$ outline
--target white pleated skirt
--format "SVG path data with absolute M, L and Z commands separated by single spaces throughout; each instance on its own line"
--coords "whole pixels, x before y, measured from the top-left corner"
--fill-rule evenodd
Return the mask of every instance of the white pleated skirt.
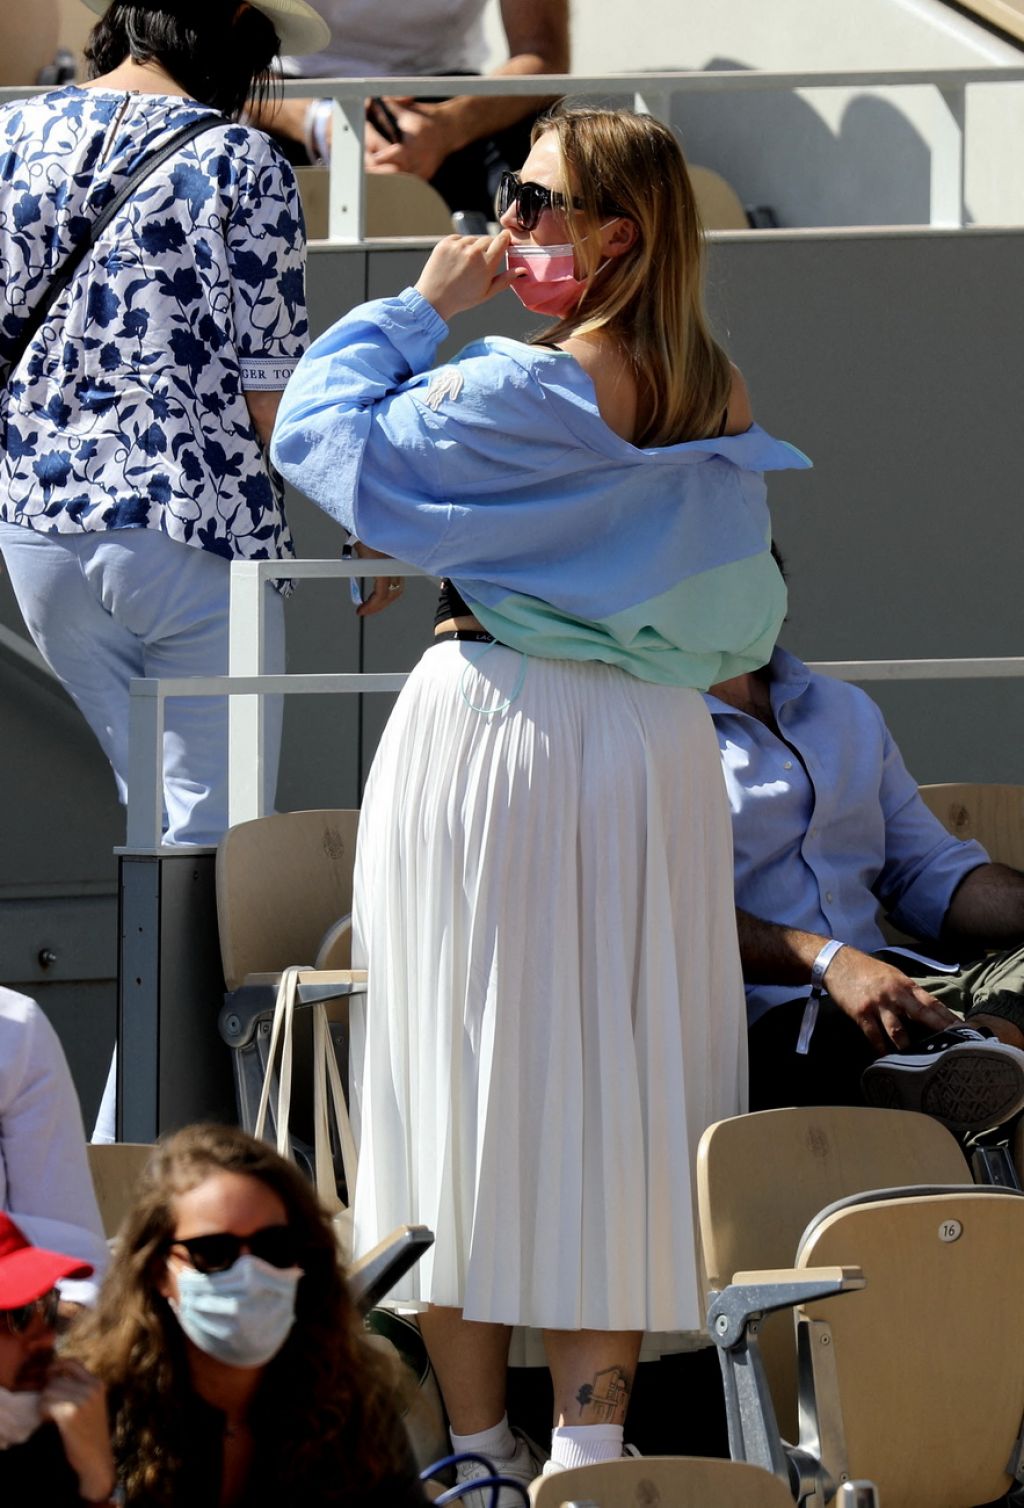
M 364 797 L 356 871 L 355 959 L 369 968 L 369 992 L 353 1021 L 353 1106 L 361 1150 L 355 1202 L 356 1250 L 362 1253 L 402 1222 L 427 1224 L 436 1243 L 390 1297 L 462 1308 L 466 1319 L 562 1329 L 680 1331 L 704 1325 L 693 1174 L 697 1142 L 707 1124 L 746 1108 L 745 1011 L 734 921 L 730 822 L 712 723 L 697 691 L 648 684 L 608 664 L 531 659 L 500 646 L 446 641 L 428 649 L 400 696 L 379 747 Z

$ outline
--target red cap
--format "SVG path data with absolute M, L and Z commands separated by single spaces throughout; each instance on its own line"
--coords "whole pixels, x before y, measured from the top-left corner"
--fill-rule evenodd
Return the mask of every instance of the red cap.
M 73 1257 L 53 1252 L 31 1245 L 10 1217 L 0 1211 L 0 1311 L 10 1310 L 32 1303 L 46 1294 L 62 1279 L 87 1277 L 93 1273 L 92 1266 Z

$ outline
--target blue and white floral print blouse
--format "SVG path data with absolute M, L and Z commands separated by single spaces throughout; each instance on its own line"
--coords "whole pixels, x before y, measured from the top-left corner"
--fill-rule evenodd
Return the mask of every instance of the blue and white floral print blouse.
M 261 559 L 293 555 L 278 482 L 250 419 L 244 392 L 283 389 L 308 340 L 304 285 L 304 231 L 293 172 L 263 133 L 227 122 L 189 143 L 147 179 L 114 220 L 46 321 L 0 396 L 0 519 L 46 533 L 80 533 L 125 528 L 158 528 L 174 539 L 229 558 Z M 0 372 L 23 321 L 74 244 L 140 160 L 170 135 L 209 110 L 192 100 L 72 87 L 0 108 Z

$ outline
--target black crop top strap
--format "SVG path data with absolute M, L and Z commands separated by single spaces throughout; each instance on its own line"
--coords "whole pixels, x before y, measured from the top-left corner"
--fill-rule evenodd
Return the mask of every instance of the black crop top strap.
M 442 579 L 437 607 L 434 620 L 435 626 L 450 619 L 462 617 L 472 617 L 473 615 L 461 595 L 450 580 Z

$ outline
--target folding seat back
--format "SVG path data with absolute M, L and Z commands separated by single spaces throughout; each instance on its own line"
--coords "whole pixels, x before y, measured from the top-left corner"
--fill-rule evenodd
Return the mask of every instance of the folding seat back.
M 954 836 L 963 839 L 973 838 L 984 846 L 993 861 L 1024 869 L 1024 785 L 972 783 L 950 783 L 921 786 L 920 795 L 933 813 Z
M 122 1143 L 107 1144 L 91 1143 L 87 1148 L 90 1171 L 105 1235 L 109 1239 L 115 1236 L 134 1201 L 136 1185 L 153 1149 L 150 1144 Z
M 60 26 L 60 15 L 56 0 L 33 0 L 31 5 L 6 4 L 0 10 L 0 86 L 28 86 L 37 82 L 41 70 L 53 61 L 57 50 Z
M 775 1477 L 758 1467 L 714 1459 L 675 1457 L 626 1458 L 578 1468 L 536 1479 L 529 1490 L 533 1508 L 564 1508 L 568 1505 L 584 1505 L 588 1508 L 713 1508 L 792 1508 L 793 1500 L 785 1486 Z
M 703 1134 L 698 1153 L 698 1184 L 701 1232 L 709 1286 L 716 1291 L 726 1286 L 738 1271 L 791 1268 L 802 1233 L 818 1211 L 838 1199 L 867 1190 L 910 1184 L 971 1184 L 971 1173 L 953 1134 L 935 1120 L 917 1113 L 859 1107 L 815 1107 L 769 1110 L 718 1122 Z M 796 1435 L 796 1359 L 791 1315 L 784 1313 L 767 1316 L 760 1334 L 760 1343 L 782 1434 L 791 1441 Z
M 235 990 L 252 975 L 276 974 L 289 965 L 314 963 L 324 935 L 343 914 L 351 911 L 353 869 L 359 812 L 353 809 L 283 812 L 229 828 L 218 848 L 216 866 L 217 907 L 222 961 L 227 989 Z
M 298 1004 L 326 1003 L 331 1035 L 343 1080 L 347 1079 L 348 997 L 365 989 L 366 972 L 350 970 L 348 925 L 339 920 L 351 913 L 353 874 L 359 812 L 354 808 L 275 814 L 230 828 L 217 851 L 216 880 L 220 948 L 227 993 L 220 1015 L 220 1033 L 232 1050 L 239 1124 L 252 1132 L 267 1064 L 273 1011 L 281 971 L 292 965 L 309 965 L 298 977 Z M 292 1105 L 292 1144 L 299 1161 L 307 1165 L 313 1133 L 311 1096 L 299 1096 Z M 308 1010 L 295 1019 L 295 1083 L 312 1083 L 312 1033 Z M 269 1128 L 275 1130 L 272 1098 Z
M 702 222 L 706 230 L 748 230 L 751 225 L 742 203 L 734 187 L 716 171 L 697 165 L 689 164 L 689 173 L 697 206 Z
M 978 1187 L 893 1197 L 895 1189 L 864 1203 L 850 1198 L 820 1212 L 801 1242 L 796 1265 L 801 1269 L 856 1262 L 867 1280 L 863 1290 L 799 1310 L 803 1347 L 814 1372 L 813 1398 L 804 1390 L 801 1407 L 815 1416 L 822 1455 L 834 1481 L 848 1474 L 875 1482 L 882 1503 L 907 1508 L 965 1508 L 999 1499 L 1012 1487 L 1024 1410 L 1024 1288 L 1019 1275 L 1024 1249 L 1024 1195 Z

